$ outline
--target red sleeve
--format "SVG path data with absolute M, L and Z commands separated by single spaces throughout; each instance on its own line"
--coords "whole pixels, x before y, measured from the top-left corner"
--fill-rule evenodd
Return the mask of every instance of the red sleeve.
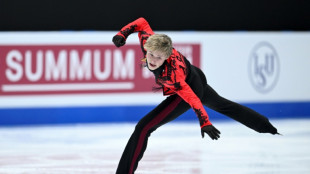
M 143 18 L 142 17 L 128 24 L 121 29 L 117 34 L 118 35 L 122 36 L 126 39 L 131 34 L 135 32 L 139 32 L 138 34 L 141 47 L 142 51 L 145 52 L 143 46 L 145 43 L 148 37 L 154 34 L 154 33 L 147 21 Z
M 176 90 L 176 92 L 182 99 L 188 103 L 195 112 L 199 120 L 201 128 L 208 125 L 212 125 L 212 124 L 209 119 L 208 115 L 202 104 L 200 100 L 197 96 L 192 90 L 190 86 L 184 81 L 180 81 L 180 89 L 178 90 Z
M 167 60 L 167 64 L 166 68 L 162 77 L 158 79 L 159 84 L 163 84 L 164 95 L 170 95 L 175 94 L 179 95 L 182 99 L 188 103 L 195 112 L 200 122 L 200 126 L 203 127 L 208 125 L 212 125 L 212 124 L 209 120 L 208 114 L 207 113 L 203 106 L 201 101 L 193 91 L 189 85 L 185 82 L 187 72 L 186 68 L 185 61 L 184 62 L 185 57 L 174 49 L 173 48 L 173 53 Z

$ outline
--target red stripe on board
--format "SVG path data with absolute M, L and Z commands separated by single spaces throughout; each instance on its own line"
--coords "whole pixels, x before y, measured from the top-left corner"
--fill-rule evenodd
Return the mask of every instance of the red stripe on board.
M 148 131 L 154 126 L 158 124 L 171 112 L 176 108 L 176 106 L 183 100 L 179 97 L 178 97 L 166 108 L 157 116 L 149 123 L 144 127 L 141 133 L 140 137 L 138 141 L 138 144 L 136 148 L 132 162 L 130 167 L 129 174 L 132 174 L 133 172 L 134 166 L 137 159 L 141 151 L 144 141 L 145 138 Z

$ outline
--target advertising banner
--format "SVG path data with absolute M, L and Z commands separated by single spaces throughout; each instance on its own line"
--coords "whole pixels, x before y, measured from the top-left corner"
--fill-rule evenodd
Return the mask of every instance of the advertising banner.
M 0 125 L 21 124 L 37 124 L 91 122 L 108 122 L 137 121 L 165 99 L 161 92 L 155 92 L 151 89 L 156 86 L 153 74 L 144 67 L 141 60 L 143 56 L 137 35 L 133 33 L 126 41 L 126 45 L 120 48 L 115 47 L 112 42 L 112 38 L 117 32 L 1 32 L 0 37 Z M 194 65 L 201 68 L 205 74 L 209 85 L 221 96 L 228 99 L 245 105 L 267 116 L 285 118 L 310 116 L 310 78 L 307 77 L 310 72 L 310 32 L 161 32 L 168 34 L 172 39 L 174 47 L 180 52 Z M 182 118 L 188 120 L 196 119 L 195 113 L 188 111 Z M 219 114 L 207 108 L 207 112 L 213 117 Z
M 118 48 L 111 44 L 107 45 L 97 45 L 93 44 L 81 45 L 10 45 L 0 45 L 0 82 L 1 88 L 0 95 L 4 96 L 13 95 L 18 95 L 57 94 L 72 94 L 95 93 L 116 93 L 149 92 L 155 84 L 154 75 L 145 68 L 142 61 L 143 55 L 139 44 L 129 44 L 121 48 Z M 200 44 L 195 44 L 177 43 L 174 47 L 184 51 L 184 53 L 194 65 L 200 67 Z

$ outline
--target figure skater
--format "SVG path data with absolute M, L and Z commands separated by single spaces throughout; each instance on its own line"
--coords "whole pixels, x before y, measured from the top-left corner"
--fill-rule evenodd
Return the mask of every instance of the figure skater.
M 125 26 L 113 37 L 112 41 L 118 47 L 125 45 L 127 37 L 137 31 L 142 51 L 144 55 L 144 61 L 147 68 L 154 74 L 156 83 L 163 91 L 163 95 L 169 96 L 139 121 L 126 146 L 119 163 L 116 174 L 133 174 L 146 149 L 148 139 L 151 133 L 161 126 L 175 119 L 192 107 L 198 118 L 201 129 L 201 134 L 203 139 L 205 133 L 213 140 L 217 140 L 220 136 L 220 131 L 213 126 L 203 105 L 229 117 L 260 133 L 265 133 L 278 134 L 277 129 L 273 127 L 266 117 L 249 108 L 226 99 L 217 94 L 207 83 L 204 73 L 198 68 L 194 66 L 179 52 L 173 48 L 171 38 L 164 34 L 155 34 L 148 23 L 144 18 L 140 18 Z

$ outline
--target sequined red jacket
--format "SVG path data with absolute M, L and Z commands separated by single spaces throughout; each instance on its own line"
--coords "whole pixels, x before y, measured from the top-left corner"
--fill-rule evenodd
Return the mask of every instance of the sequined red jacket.
M 188 66 L 189 62 L 186 59 L 181 53 L 174 49 L 173 49 L 170 57 L 166 61 L 162 71 L 156 79 L 156 83 L 162 86 L 164 95 L 172 95 L 177 94 L 192 107 L 198 117 L 200 122 L 200 126 L 203 127 L 207 125 L 211 125 L 211 122 L 209 120 L 208 115 L 203 106 L 200 100 L 193 91 L 190 86 L 186 83 L 186 79 L 188 70 Z M 138 32 L 141 48 L 146 57 L 146 51 L 143 46 L 149 36 L 153 35 L 154 33 L 147 21 L 143 18 L 140 18 L 130 23 L 121 29 L 117 34 L 118 35 L 122 36 L 126 39 L 131 33 Z

